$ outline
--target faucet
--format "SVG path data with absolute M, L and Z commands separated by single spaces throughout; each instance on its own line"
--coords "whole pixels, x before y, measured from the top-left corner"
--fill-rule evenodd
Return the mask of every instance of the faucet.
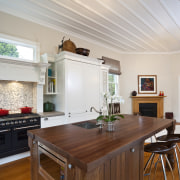
M 96 123 L 97 127 L 98 125 L 101 130 L 102 130 L 104 124 L 102 120 L 100 121 L 99 121 Z M 95 107 L 91 107 L 90 110 L 90 112 L 92 112 L 93 108 L 95 112 L 99 113 L 100 117 L 102 114 L 102 110 L 100 108 L 100 111 L 96 110 Z
M 90 110 L 91 113 L 94 108 L 95 113 L 96 112 L 100 114 L 98 115 L 102 115 L 102 113 L 101 108 L 99 112 L 96 108 L 95 110 L 95 107 L 91 107 Z

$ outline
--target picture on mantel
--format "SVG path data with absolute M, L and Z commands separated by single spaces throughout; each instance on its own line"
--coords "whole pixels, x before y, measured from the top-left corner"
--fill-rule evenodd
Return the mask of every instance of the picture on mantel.
M 157 92 L 157 75 L 138 75 L 138 93 L 141 94 L 156 94 Z

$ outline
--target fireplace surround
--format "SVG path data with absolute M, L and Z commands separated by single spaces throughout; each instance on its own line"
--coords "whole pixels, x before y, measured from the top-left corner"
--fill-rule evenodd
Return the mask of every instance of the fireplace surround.
M 140 113 L 140 109 L 139 108 L 140 104 L 145 103 L 149 104 L 154 103 L 158 104 L 157 105 L 157 117 L 159 118 L 163 118 L 164 112 L 164 97 L 166 96 L 134 96 L 130 97 L 132 98 L 132 110 L 133 114 L 137 114 Z

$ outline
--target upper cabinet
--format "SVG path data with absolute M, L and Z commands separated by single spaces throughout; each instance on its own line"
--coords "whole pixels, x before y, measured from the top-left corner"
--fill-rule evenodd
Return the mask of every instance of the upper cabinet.
M 97 59 L 90 58 L 85 56 L 75 54 L 68 52 L 64 51 L 56 56 L 57 70 L 58 81 L 57 84 L 59 91 L 57 102 L 58 109 L 63 112 L 65 112 L 66 120 L 67 118 L 67 123 L 75 122 L 83 120 L 88 120 L 93 118 L 97 118 L 98 114 L 94 112 L 90 112 L 90 109 L 93 105 L 96 109 L 100 110 L 101 76 L 101 71 L 102 61 Z

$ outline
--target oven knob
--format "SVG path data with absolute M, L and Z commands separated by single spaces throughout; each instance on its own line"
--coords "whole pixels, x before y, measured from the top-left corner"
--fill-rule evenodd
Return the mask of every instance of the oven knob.
M 2 126 L 5 126 L 5 123 L 1 123 Z
M 37 122 L 37 119 L 34 119 L 34 122 Z
M 18 124 L 18 121 L 15 121 L 15 124 Z
M 11 122 L 11 125 L 15 124 L 13 123 L 15 122 Z
M 6 125 L 9 125 L 11 123 L 7 122 L 6 121 Z
M 19 121 L 19 123 L 22 123 L 22 121 Z
M 26 120 L 23 120 L 23 123 L 26 123 Z
M 31 119 L 30 118 L 30 122 L 33 122 L 35 120 Z

